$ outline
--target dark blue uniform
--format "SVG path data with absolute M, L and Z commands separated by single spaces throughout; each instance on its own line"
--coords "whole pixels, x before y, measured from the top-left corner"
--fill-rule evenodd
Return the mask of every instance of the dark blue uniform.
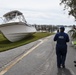
M 65 67 L 65 63 L 67 51 L 67 44 L 65 43 L 69 42 L 69 38 L 68 34 L 67 34 L 63 32 L 60 32 L 56 34 L 54 38 L 54 41 L 57 41 L 56 48 L 57 61 L 57 65 L 59 68 L 62 64 L 63 67 Z

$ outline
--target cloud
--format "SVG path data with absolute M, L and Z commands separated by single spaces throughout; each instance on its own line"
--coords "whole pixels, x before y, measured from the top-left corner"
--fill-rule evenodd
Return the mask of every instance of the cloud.
M 24 14 L 25 18 L 27 21 L 28 22 L 34 24 L 32 23 L 42 24 L 46 24 L 44 23 L 51 24 L 62 24 L 60 23 L 65 24 L 74 24 L 75 22 L 74 23 L 74 18 L 72 17 L 68 17 L 67 11 L 64 11 L 63 10 L 64 7 L 59 5 L 60 1 L 61 0 L 4 0 L 0 1 L 0 12 L 1 10 L 0 15 L 1 16 L 7 12 L 14 10 L 19 10 L 20 11 Z M 63 13 L 65 12 L 65 14 Z
M 46 9 L 55 8 L 59 3 L 58 2 L 59 0 L 56 1 L 52 0 L 54 1 L 50 0 L 19 0 L 21 1 L 17 0 L 2 0 L 0 3 L 0 7 L 14 8 L 26 8 L 31 9 L 29 8 L 34 9 Z

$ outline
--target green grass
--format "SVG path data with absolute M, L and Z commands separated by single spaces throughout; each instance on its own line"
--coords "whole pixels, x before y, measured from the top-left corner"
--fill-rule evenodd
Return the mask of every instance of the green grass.
M 76 45 L 76 41 L 73 41 L 74 45 Z
M 13 43 L 9 41 L 5 38 L 4 37 L 1 33 L 0 36 L 0 52 L 1 52 L 14 48 L 24 45 L 37 40 L 44 37 L 51 35 L 53 33 L 45 32 L 40 32 L 36 33 L 31 36 L 28 37 L 30 38 L 24 38 L 24 39 L 17 42 L 13 42 Z

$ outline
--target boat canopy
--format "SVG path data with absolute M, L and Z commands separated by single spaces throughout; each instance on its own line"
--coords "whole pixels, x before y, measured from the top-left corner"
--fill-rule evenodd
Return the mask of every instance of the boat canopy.
M 7 22 L 17 22 L 15 21 L 19 22 L 21 22 L 19 21 L 27 23 L 23 15 L 24 14 L 17 10 L 13 10 L 15 11 L 11 11 L 3 15 L 5 24 Z
M 3 17 L 13 16 L 18 15 L 22 15 L 22 13 L 20 11 L 16 10 L 9 12 L 3 15 Z
M 20 11 L 16 10 L 14 11 L 12 11 L 5 14 L 2 16 L 7 20 L 11 20 L 17 16 L 21 16 L 22 14 Z

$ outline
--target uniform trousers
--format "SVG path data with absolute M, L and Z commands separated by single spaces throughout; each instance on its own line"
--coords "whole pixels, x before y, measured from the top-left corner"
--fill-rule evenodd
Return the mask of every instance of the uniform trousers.
M 64 66 L 65 66 L 65 63 L 67 51 L 67 45 L 56 45 L 56 49 L 57 61 L 57 67 Z

